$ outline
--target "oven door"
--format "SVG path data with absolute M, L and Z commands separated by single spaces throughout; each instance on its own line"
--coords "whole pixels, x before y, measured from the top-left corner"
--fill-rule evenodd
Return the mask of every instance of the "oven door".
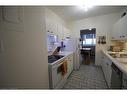
M 52 66 L 52 75 L 51 73 L 52 79 L 52 88 L 56 88 L 57 85 L 60 84 L 60 83 L 63 79 L 65 75 L 63 75 L 63 64 L 64 64 L 66 60 L 63 60 L 57 63 Z M 66 73 L 67 75 L 67 72 Z

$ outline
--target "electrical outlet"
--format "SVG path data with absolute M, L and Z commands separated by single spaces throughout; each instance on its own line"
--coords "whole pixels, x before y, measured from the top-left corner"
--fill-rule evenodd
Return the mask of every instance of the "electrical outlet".
M 0 40 L 0 53 L 4 52 L 4 49 L 3 40 Z

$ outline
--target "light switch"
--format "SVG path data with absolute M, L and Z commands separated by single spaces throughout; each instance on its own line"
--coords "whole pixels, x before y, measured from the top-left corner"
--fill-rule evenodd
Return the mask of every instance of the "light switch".
M 0 53 L 4 52 L 4 49 L 3 40 L 0 40 Z

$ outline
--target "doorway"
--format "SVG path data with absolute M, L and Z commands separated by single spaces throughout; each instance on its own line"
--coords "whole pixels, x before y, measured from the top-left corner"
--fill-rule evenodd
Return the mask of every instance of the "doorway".
M 81 47 L 80 49 L 81 51 L 81 55 L 82 59 L 81 63 L 83 64 L 94 65 L 95 63 L 95 54 L 96 50 L 95 52 L 96 48 L 96 28 L 91 28 L 93 29 L 88 29 L 80 30 L 80 35 L 81 41 L 80 39 L 81 44 L 80 42 Z

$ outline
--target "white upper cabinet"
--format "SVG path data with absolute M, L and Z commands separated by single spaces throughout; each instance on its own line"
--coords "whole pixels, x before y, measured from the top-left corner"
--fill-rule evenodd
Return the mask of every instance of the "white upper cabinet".
M 118 27 L 120 23 L 116 23 L 113 27 L 112 39 L 115 40 L 121 39 L 120 38 L 121 32 L 119 27 Z
M 57 30 L 59 42 L 60 41 L 64 40 L 63 39 L 64 33 L 64 28 L 62 24 L 58 24 L 57 26 Z
M 53 29 L 52 30 L 56 36 L 58 36 L 57 25 L 57 23 L 55 21 L 53 24 Z
M 23 21 L 24 23 L 23 19 L 23 15 L 24 17 L 23 12 L 23 8 L 21 7 L 11 7 L 13 6 L 9 7 L 4 6 L 4 7 L 1 8 L 0 13 L 1 14 L 0 17 L 0 28 L 5 30 L 14 31 L 24 31 L 24 24 Z
M 65 38 L 70 37 L 70 30 L 68 28 L 64 27 L 64 35 L 63 39 L 67 39 Z
M 127 39 L 127 15 L 122 19 L 121 20 L 122 24 L 121 27 L 122 29 L 121 28 L 122 32 L 121 30 L 122 37 L 123 39 Z
M 47 33 L 49 33 L 53 35 L 56 35 L 57 36 L 59 41 L 61 41 L 68 37 L 70 37 L 71 33 L 70 35 L 70 30 L 63 25 L 61 23 L 50 20 L 47 19 L 46 22 L 46 29 Z
M 119 20 L 116 24 L 114 24 L 112 35 L 112 40 L 127 40 L 127 15 L 125 16 Z
M 66 37 L 70 37 L 70 30 L 64 26 L 66 26 L 66 24 L 63 19 L 62 19 L 56 14 L 49 9 L 47 8 L 45 12 L 46 12 L 46 31 L 51 34 L 54 35 L 56 35 L 58 38 L 59 42 L 60 42 L 66 38 Z
M 46 31 L 51 34 L 55 35 L 56 31 L 57 31 L 57 27 L 56 27 L 54 22 L 50 20 L 46 20 Z

